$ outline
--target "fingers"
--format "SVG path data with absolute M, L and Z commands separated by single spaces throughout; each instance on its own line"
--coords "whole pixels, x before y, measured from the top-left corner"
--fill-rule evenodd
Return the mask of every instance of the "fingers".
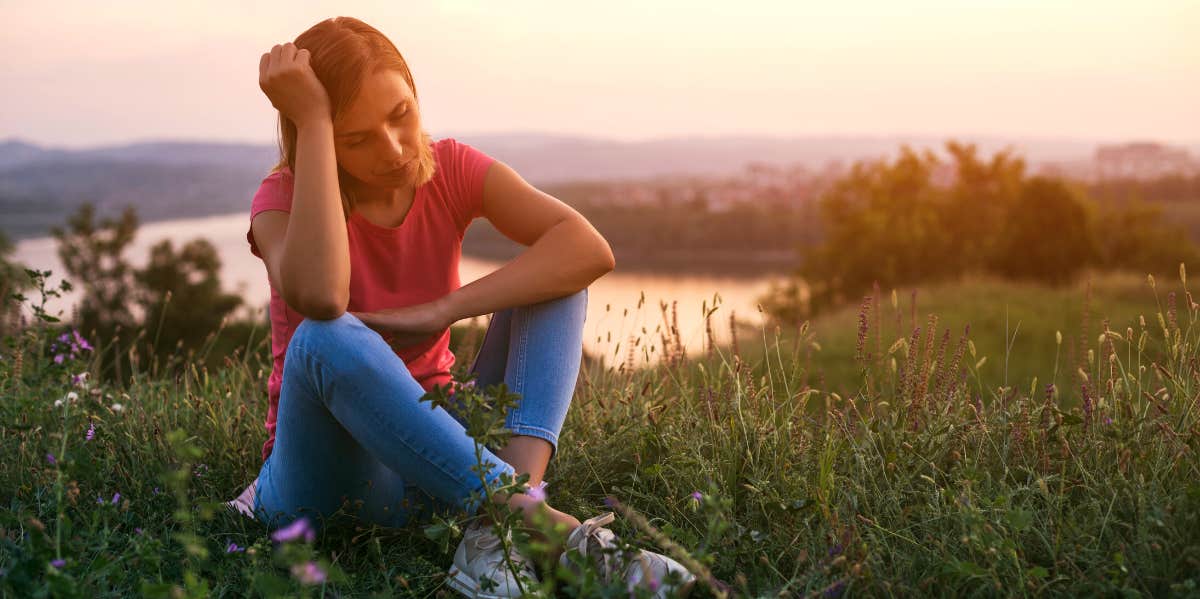
M 260 57 L 259 70 L 259 77 L 260 87 L 265 82 L 271 53 L 267 52 Z
M 286 42 L 282 47 L 280 51 L 280 58 L 286 63 L 290 63 L 294 61 L 297 49 L 295 45 L 291 42 Z

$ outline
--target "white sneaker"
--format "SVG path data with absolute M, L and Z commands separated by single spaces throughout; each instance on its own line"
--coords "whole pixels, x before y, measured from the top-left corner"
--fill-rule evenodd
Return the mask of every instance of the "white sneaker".
M 253 510 L 257 489 L 258 477 L 235 499 L 224 503 L 224 505 L 232 511 L 240 513 L 251 519 L 256 519 Z
M 492 531 L 492 525 L 481 525 L 477 519 L 464 530 L 462 540 L 456 549 L 449 572 L 448 585 L 465 596 L 474 599 L 497 599 L 522 596 L 522 586 L 531 591 L 539 582 L 531 561 L 512 547 L 509 556 L 524 577 L 520 585 L 505 563 L 501 539 Z M 489 579 L 496 584 L 488 585 L 483 579 Z M 508 539 L 511 546 L 512 541 L 510 532 Z
M 584 521 L 568 536 L 563 553 L 559 559 L 561 565 L 578 573 L 576 566 L 567 559 L 567 553 L 572 550 L 593 560 L 605 584 L 611 583 L 619 575 L 625 582 L 628 590 L 638 587 L 652 589 L 654 598 L 686 597 L 695 585 L 695 577 L 681 564 L 668 556 L 644 550 L 638 550 L 630 555 L 619 552 L 616 534 L 602 526 L 613 521 L 616 516 L 611 512 L 607 512 Z M 671 571 L 678 574 L 680 582 L 675 585 L 669 583 L 666 578 Z

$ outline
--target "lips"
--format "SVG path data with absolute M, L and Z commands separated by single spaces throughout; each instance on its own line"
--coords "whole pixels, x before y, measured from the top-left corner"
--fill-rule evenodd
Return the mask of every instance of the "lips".
M 409 162 L 398 168 L 384 173 L 384 176 L 395 176 L 400 175 L 405 173 L 411 165 L 412 165 L 413 161 L 409 161 Z

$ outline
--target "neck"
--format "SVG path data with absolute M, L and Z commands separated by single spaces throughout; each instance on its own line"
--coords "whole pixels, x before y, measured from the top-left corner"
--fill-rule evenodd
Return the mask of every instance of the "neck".
M 415 187 L 411 185 L 407 185 L 397 188 L 359 188 L 354 190 L 358 204 L 384 207 L 391 207 L 408 202 L 414 197 Z

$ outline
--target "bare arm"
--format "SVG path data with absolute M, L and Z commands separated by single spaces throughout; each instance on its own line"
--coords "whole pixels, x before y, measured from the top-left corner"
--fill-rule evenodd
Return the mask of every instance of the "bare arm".
M 350 261 L 346 223 L 342 208 L 338 184 L 331 121 L 325 118 L 298 124 L 296 167 L 292 208 L 278 266 L 278 278 L 285 301 L 295 309 L 314 319 L 330 319 L 338 317 L 346 310 L 349 298 Z
M 270 210 L 259 213 L 252 223 L 252 233 L 267 266 L 269 280 L 289 306 L 306 317 L 323 320 L 338 317 L 347 308 L 349 292 L 349 262 L 348 239 L 337 186 L 331 134 L 327 129 L 321 137 L 322 127 L 299 129 L 292 213 Z
M 260 58 L 260 86 L 278 109 L 296 124 L 297 132 L 293 193 L 291 212 L 267 211 L 256 216 L 252 224 L 252 233 L 267 266 L 269 278 L 289 306 L 307 317 L 318 319 L 331 319 L 340 316 L 348 306 L 350 272 L 349 245 L 337 176 L 332 123 L 327 94 L 311 69 L 307 50 L 297 50 L 291 42 L 274 47 Z
M 559 200 L 535 188 L 505 163 L 496 161 L 489 167 L 484 186 L 483 214 L 500 233 L 529 248 L 498 270 L 455 290 L 441 299 L 450 322 L 507 308 L 562 297 L 579 291 L 616 267 L 610 245 L 583 216 Z

